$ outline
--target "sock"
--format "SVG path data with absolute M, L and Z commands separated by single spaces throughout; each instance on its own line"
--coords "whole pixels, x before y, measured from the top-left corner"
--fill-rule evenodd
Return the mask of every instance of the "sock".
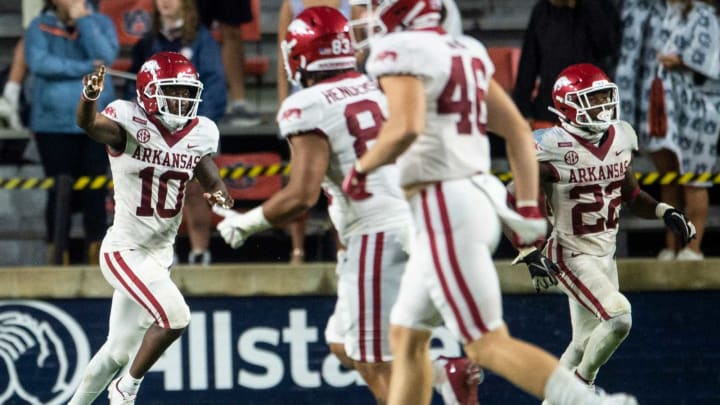
M 577 367 L 577 371 L 580 377 L 587 381 L 593 382 L 597 375 L 599 368 L 605 364 L 629 333 L 632 323 L 630 314 L 626 314 L 609 319 L 601 323 L 594 329 L 587 342 L 582 360 Z
M 445 365 L 446 361 L 439 359 L 434 359 L 431 363 L 431 380 L 433 387 L 438 387 L 443 384 L 447 382 L 447 376 L 445 370 Z
M 86 369 L 82 381 L 68 404 L 69 405 L 90 405 L 107 387 L 117 372 L 121 369 L 123 365 L 115 361 L 107 352 L 103 346 L 91 360 Z
M 551 374 L 545 387 L 545 399 L 554 405 L 575 405 L 579 404 L 588 405 L 599 405 L 601 400 L 599 396 L 592 392 L 588 391 L 587 387 L 568 370 L 562 366 L 558 366 Z
M 8 81 L 4 87 L 3 93 L 3 97 L 7 98 L 11 105 L 17 107 L 19 103 L 19 98 L 21 89 L 21 85 L 19 83 Z
M 565 351 L 560 358 L 560 364 L 569 370 L 576 368 L 581 361 L 583 357 L 583 351 L 577 348 L 577 347 L 572 341 L 568 346 Z
M 137 379 L 131 376 L 128 372 L 122 377 L 118 383 L 118 388 L 123 392 L 133 395 L 137 394 L 140 385 L 144 377 Z

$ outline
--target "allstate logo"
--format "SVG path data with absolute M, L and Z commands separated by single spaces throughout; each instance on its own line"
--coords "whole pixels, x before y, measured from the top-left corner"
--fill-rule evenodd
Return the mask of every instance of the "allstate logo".
M 67 402 L 82 379 L 83 372 L 90 358 L 90 347 L 84 331 L 74 319 L 60 308 L 45 302 L 26 300 L 0 300 L 0 403 L 43 405 L 63 404 Z

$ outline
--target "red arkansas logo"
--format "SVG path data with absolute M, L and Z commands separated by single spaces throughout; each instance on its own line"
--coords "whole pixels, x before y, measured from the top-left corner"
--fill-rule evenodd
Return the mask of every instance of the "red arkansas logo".
M 566 164 L 570 165 L 574 165 L 578 162 L 579 158 L 578 154 L 574 151 L 568 151 L 564 156 L 564 160 Z
M 283 121 L 295 119 L 299 119 L 300 118 L 302 113 L 301 109 L 297 108 L 292 108 L 287 110 L 282 114 L 281 119 Z
M 144 128 L 138 131 L 136 135 L 136 139 L 137 139 L 139 143 L 143 143 L 143 144 L 149 141 L 150 139 L 150 131 Z
M 397 56 L 397 52 L 387 50 L 389 51 L 384 51 L 379 53 L 375 58 L 376 62 L 381 62 L 387 60 L 393 61 L 397 60 L 398 54 Z
M 108 106 L 103 110 L 103 114 L 104 114 L 113 118 L 117 118 L 116 110 L 112 106 Z

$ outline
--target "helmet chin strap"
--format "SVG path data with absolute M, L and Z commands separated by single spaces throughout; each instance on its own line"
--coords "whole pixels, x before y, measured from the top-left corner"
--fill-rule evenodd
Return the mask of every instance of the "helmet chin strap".
M 174 133 L 186 125 L 189 119 L 188 118 L 184 118 L 169 116 L 162 114 L 157 114 L 156 116 L 167 129 Z
M 565 130 L 590 142 L 594 144 L 598 143 L 604 135 L 605 129 L 601 129 L 600 131 L 594 131 L 574 125 L 565 119 L 561 119 L 561 125 Z

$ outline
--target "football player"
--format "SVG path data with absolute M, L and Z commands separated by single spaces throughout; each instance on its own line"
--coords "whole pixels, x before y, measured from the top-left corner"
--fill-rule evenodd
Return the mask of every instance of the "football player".
M 209 203 L 229 206 L 233 203 L 212 159 L 218 147 L 219 132 L 213 121 L 196 114 L 203 87 L 195 68 L 183 55 L 170 52 L 159 52 L 148 59 L 137 74 L 137 101 L 115 100 L 100 113 L 96 113 L 96 101 L 102 90 L 104 67 L 85 77 L 83 90 L 77 109 L 77 124 L 93 139 L 106 145 L 114 182 L 115 215 L 114 220 L 103 241 L 100 252 L 100 265 L 104 278 L 114 287 L 107 340 L 91 360 L 85 372 L 85 376 L 69 404 L 90 404 L 107 386 L 110 404 L 134 404 L 139 386 L 145 374 L 170 344 L 180 336 L 190 321 L 190 311 L 181 293 L 171 279 L 169 270 L 173 261 L 173 244 L 181 221 L 185 187 L 188 181 L 198 180 L 206 192 L 205 196 Z M 130 361 L 127 373 L 110 382 L 112 377 Z
M 553 107 L 549 108 L 561 119 L 558 125 L 535 133 L 537 159 L 540 163 L 540 181 L 545 194 L 553 230 L 542 254 L 534 248 L 523 251 L 517 260 L 525 262 L 529 268 L 537 291 L 558 283 L 568 297 L 572 328 L 572 339 L 561 358 L 561 364 L 574 371 L 577 377 L 592 387 L 598 371 L 627 336 L 631 327 L 631 304 L 619 290 L 615 253 L 621 203 L 625 203 L 635 215 L 649 219 L 660 218 L 685 246 L 695 235 L 695 227 L 683 214 L 668 204 L 659 202 L 639 188 L 632 166 L 633 151 L 637 150 L 637 136 L 630 124 L 619 119 L 619 97 L 617 87 L 602 70 L 592 64 L 575 64 L 564 69 L 557 78 L 552 91 Z M 554 271 L 544 273 L 538 269 L 547 268 L 547 259 L 558 264 Z
M 466 354 L 476 363 L 495 372 L 536 397 L 547 398 L 558 404 L 636 404 L 635 398 L 625 395 L 601 396 L 591 392 L 549 353 L 511 336 L 503 320 L 500 287 L 491 255 L 499 240 L 501 219 L 517 233 L 520 244 L 530 245 L 545 236 L 546 224 L 537 206 L 537 180 L 538 170 L 530 128 L 504 91 L 492 78 L 494 68 L 483 45 L 470 37 L 452 37 L 439 27 L 440 2 L 436 0 L 373 0 L 363 2 L 368 18 L 350 22 L 355 45 L 371 47 L 366 66 L 368 73 L 377 78 L 388 100 L 389 116 L 381 127 L 375 144 L 353 166 L 342 187 L 354 201 L 370 203 L 376 187 L 369 179 L 388 164 L 397 160 L 400 182 L 411 205 L 415 226 L 409 260 L 390 319 L 394 363 L 388 405 L 429 404 L 430 398 L 428 347 L 431 327 L 439 317 L 464 345 Z M 508 155 L 517 185 L 517 212 L 508 209 L 505 203 L 506 191 L 502 184 L 490 174 L 488 131 L 500 134 L 507 142 Z
M 386 101 L 376 82 L 357 71 L 355 53 L 352 47 L 346 18 L 336 9 L 329 7 L 312 7 L 304 10 L 290 24 L 281 48 L 288 77 L 292 84 L 303 88 L 284 100 L 276 117 L 281 134 L 291 146 L 291 170 L 288 184 L 266 202 L 244 214 L 219 209 L 215 211 L 226 217 L 217 227 L 223 237 L 233 248 L 237 248 L 252 234 L 284 223 L 304 213 L 315 204 L 323 188 L 329 196 L 331 218 L 346 249 L 338 264 L 338 299 L 335 312 L 326 331 L 327 340 L 341 359 L 347 354 L 380 404 L 386 401 L 389 382 L 391 354 L 388 339 L 388 323 L 390 308 L 396 297 L 399 284 L 408 256 L 405 250 L 411 221 L 410 210 L 397 183 L 397 168 L 391 165 L 385 166 L 367 178 L 374 187 L 372 198 L 361 202 L 349 201 L 341 190 L 342 179 L 350 171 L 355 160 L 371 146 L 386 115 Z M 462 403 L 476 391 L 479 371 L 465 359 L 440 359 L 443 369 L 453 370 L 448 377 L 442 369 L 439 374 L 449 388 L 451 379 L 459 380 L 458 389 L 465 392 L 450 403 Z M 331 344 L 340 340 L 344 341 L 344 351 Z

